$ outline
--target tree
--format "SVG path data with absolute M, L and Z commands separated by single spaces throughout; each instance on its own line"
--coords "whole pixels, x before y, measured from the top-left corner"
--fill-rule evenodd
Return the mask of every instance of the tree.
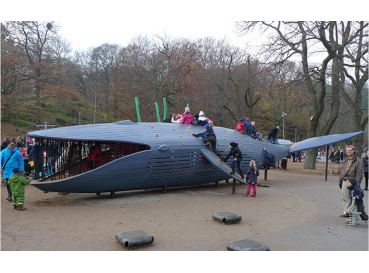
M 22 80 L 28 80 L 33 86 L 36 96 L 36 122 L 41 123 L 41 114 L 42 92 L 45 88 L 45 85 L 50 81 L 52 72 L 52 65 L 50 62 L 50 57 L 53 53 L 52 48 L 52 43 L 59 38 L 57 34 L 58 27 L 52 22 L 21 21 L 23 22 L 6 22 L 5 24 L 7 31 L 4 39 L 13 44 L 22 48 L 24 54 L 28 62 L 24 72 L 22 76 Z
M 277 66 L 281 65 L 295 55 L 299 55 L 301 59 L 303 79 L 310 98 L 310 112 L 311 118 L 307 136 L 309 138 L 321 135 L 329 134 L 338 116 L 340 105 L 339 93 L 342 85 L 342 80 L 339 76 L 340 66 L 342 62 L 342 58 L 340 54 L 348 45 L 353 38 L 353 36 L 348 37 L 344 34 L 348 32 L 341 21 L 341 28 L 339 28 L 337 22 L 326 22 L 322 21 L 318 22 L 306 22 L 302 21 L 294 22 L 266 22 L 243 22 L 239 23 L 239 28 L 241 32 L 247 32 L 257 26 L 274 33 L 269 43 L 265 45 L 263 53 L 265 53 L 268 59 L 275 58 L 270 62 Z M 332 83 L 332 95 L 329 118 L 324 122 L 320 119 L 325 109 L 325 98 L 327 90 L 327 77 L 330 76 Z M 316 148 L 308 151 L 304 167 L 307 169 L 315 169 Z M 320 64 L 314 64 L 310 61 L 312 56 L 318 52 L 325 55 Z M 330 74 L 330 62 L 332 62 L 332 74 Z M 324 125 L 319 130 L 320 124 Z

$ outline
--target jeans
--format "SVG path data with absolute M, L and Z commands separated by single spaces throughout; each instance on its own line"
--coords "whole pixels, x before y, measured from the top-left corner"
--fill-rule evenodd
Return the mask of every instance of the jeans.
M 276 140 L 277 139 L 275 134 L 271 132 L 269 132 L 268 135 L 268 139 L 271 139 L 272 136 L 273 140 L 271 141 L 275 142 Z
M 241 176 L 242 177 L 243 177 L 243 173 L 241 168 L 240 166 L 242 159 L 243 158 L 240 158 L 236 161 L 233 160 L 231 163 L 231 167 L 234 172 L 235 168 L 236 163 L 237 164 L 237 168 Z

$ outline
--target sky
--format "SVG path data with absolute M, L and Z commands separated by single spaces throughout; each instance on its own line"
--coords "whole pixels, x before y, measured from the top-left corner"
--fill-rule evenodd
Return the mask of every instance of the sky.
M 211 20 L 184 22 L 179 20 L 170 22 L 162 21 L 157 21 L 149 22 L 136 20 L 138 21 L 103 22 L 97 21 L 60 21 L 56 22 L 61 26 L 59 33 L 62 37 L 71 43 L 71 47 L 75 50 L 84 51 L 91 47 L 97 47 L 104 43 L 118 44 L 122 46 L 127 46 L 131 40 L 139 36 L 147 36 L 150 40 L 156 35 L 163 37 L 165 36 L 173 38 L 187 38 L 193 40 L 209 36 L 218 39 L 226 38 L 231 44 L 242 48 L 247 44 L 253 45 L 255 40 L 243 35 L 239 35 L 236 30 L 235 21 L 227 20 L 221 21 L 215 20 Z

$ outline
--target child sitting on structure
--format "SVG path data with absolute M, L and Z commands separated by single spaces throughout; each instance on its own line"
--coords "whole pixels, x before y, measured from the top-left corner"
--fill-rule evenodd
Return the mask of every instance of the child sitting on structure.
M 351 200 L 349 205 L 348 208 L 355 206 L 354 203 L 356 200 L 356 205 L 358 213 L 359 212 L 361 212 L 360 216 L 363 221 L 367 224 L 368 224 L 368 216 L 365 211 L 364 209 L 365 207 L 363 203 L 364 194 L 363 191 L 357 183 L 355 177 L 351 177 L 346 180 L 346 183 L 349 190 L 349 196 Z M 350 223 L 350 218 L 345 221 L 346 223 Z
M 246 174 L 246 182 L 248 183 L 247 192 L 245 195 L 247 197 L 249 196 L 251 188 L 251 184 L 253 188 L 253 192 L 252 197 L 256 197 L 256 192 L 257 176 L 259 176 L 259 172 L 256 166 L 256 162 L 253 160 L 251 160 L 250 163 L 249 167 Z
M 237 122 L 236 131 L 238 131 L 243 134 L 245 134 L 245 126 L 243 120 L 244 119 L 240 119 L 238 123 Z
M 247 117 L 245 123 L 244 122 L 245 126 L 246 134 L 250 135 L 251 137 L 252 132 L 252 128 L 250 120 L 251 119 Z
M 208 118 L 204 116 L 204 112 L 202 111 L 200 111 L 199 114 L 199 119 L 198 117 L 199 125 L 202 126 L 206 126 L 204 125 L 208 124 L 209 119 Z
M 24 201 L 25 195 L 24 197 L 25 191 L 25 185 L 29 184 L 31 181 L 31 179 L 27 179 L 23 176 L 21 167 L 15 167 L 14 166 L 13 171 L 14 174 L 10 177 L 8 182 L 11 188 L 12 193 L 13 197 L 13 205 L 14 209 L 17 209 L 17 211 L 22 211 L 26 209 L 24 206 Z

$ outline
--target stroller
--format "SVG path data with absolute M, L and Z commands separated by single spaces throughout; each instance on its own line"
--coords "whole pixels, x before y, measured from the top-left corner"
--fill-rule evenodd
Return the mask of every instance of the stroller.
M 287 171 L 287 162 L 288 162 L 287 158 L 283 158 L 281 161 L 281 166 L 279 168 Z
M 30 176 L 34 168 L 34 166 L 33 168 L 34 163 L 31 159 L 25 158 L 24 161 L 24 168 L 25 172 L 23 173 L 27 176 Z

